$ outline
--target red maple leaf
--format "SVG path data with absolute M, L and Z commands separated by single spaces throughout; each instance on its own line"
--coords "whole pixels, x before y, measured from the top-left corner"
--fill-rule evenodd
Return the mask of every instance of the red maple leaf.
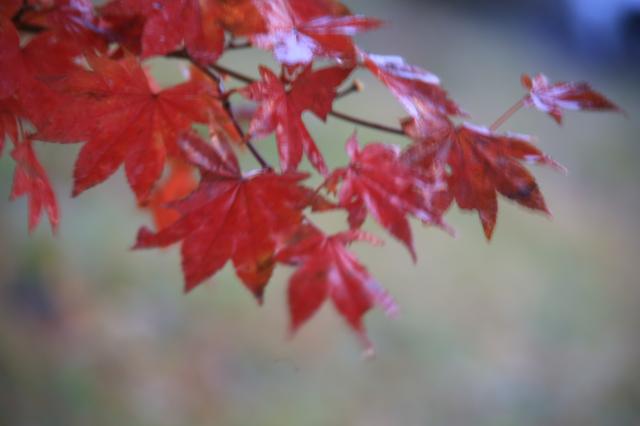
M 115 0 L 104 6 L 101 10 L 106 20 L 118 28 L 126 28 L 130 48 L 137 41 L 135 36 L 141 37 L 140 48 L 143 57 L 168 54 L 184 46 L 191 56 L 200 63 L 207 64 L 215 62 L 222 53 L 224 46 L 224 31 L 218 20 L 217 10 L 211 2 L 196 0 L 167 0 L 160 2 L 154 2 L 146 0 Z M 141 28 L 140 17 L 144 20 Z
M 354 15 L 336 16 L 330 6 L 331 2 L 315 0 L 254 0 L 254 4 L 265 21 L 267 32 L 263 34 L 258 34 L 251 37 L 253 44 L 259 47 L 272 50 L 277 60 L 284 64 L 308 64 L 318 57 L 337 59 L 344 61 L 353 61 L 355 57 L 355 47 L 351 37 L 357 33 L 374 29 L 381 25 L 381 21 L 375 19 Z
M 34 26 L 55 31 L 59 37 L 63 37 L 88 50 L 95 48 L 101 51 L 105 50 L 107 45 L 101 25 L 97 17 L 91 0 L 30 0 L 29 6 L 21 16 L 21 21 Z
M 558 124 L 562 124 L 563 110 L 607 110 L 620 111 L 620 108 L 603 95 L 593 90 L 588 83 L 582 82 L 559 82 L 551 84 L 545 75 L 539 74 L 532 78 L 526 74 L 522 76 L 522 85 L 529 90 L 529 94 L 524 100 L 526 106 L 532 106 L 550 115 Z
M 416 260 L 411 231 L 406 215 L 412 215 L 425 223 L 436 224 L 444 226 L 442 220 L 443 206 L 433 202 L 432 196 L 443 186 L 437 182 L 428 184 L 421 174 L 400 160 L 400 150 L 398 146 L 379 143 L 368 144 L 361 151 L 355 134 L 347 141 L 347 151 L 351 160 L 348 167 L 336 169 L 326 180 L 325 185 L 331 192 L 335 191 L 339 182 L 342 182 L 338 195 L 340 205 L 346 208 L 349 214 L 348 219 L 351 228 L 359 228 L 363 223 L 368 213 L 396 238 L 403 242 L 410 252 L 413 259 Z
M 19 135 L 18 118 L 16 113 L 19 108 L 15 99 L 11 98 L 4 99 L 0 99 L 0 156 L 2 156 L 5 140 L 7 136 L 14 144 L 17 143 Z
M 43 209 L 45 210 L 54 233 L 57 228 L 59 220 L 59 211 L 57 201 L 48 177 L 44 169 L 36 156 L 32 146 L 32 142 L 28 137 L 19 142 L 14 140 L 15 147 L 11 153 L 16 165 L 10 198 L 13 200 L 24 195 L 28 196 L 29 231 L 33 231 L 38 226 Z
M 266 32 L 265 23 L 260 13 L 253 3 L 253 0 L 216 0 L 215 5 L 219 10 L 218 14 L 221 24 L 225 30 L 236 36 L 246 36 Z
M 261 301 L 264 289 L 274 268 L 273 255 L 283 234 L 292 231 L 302 220 L 302 210 L 308 202 L 308 192 L 297 184 L 307 176 L 299 173 L 278 174 L 264 170 L 245 175 L 241 174 L 236 158 L 226 145 L 221 143 L 211 145 L 192 135 L 186 135 L 181 142 L 186 156 L 200 169 L 202 177 L 198 188 L 188 197 L 171 205 L 182 215 L 176 222 L 156 233 L 143 227 L 138 234 L 136 248 L 163 247 L 181 241 L 182 263 L 186 286 L 186 290 L 190 290 L 215 273 L 231 259 L 238 275 L 250 291 Z
M 0 5 L 0 18 L 11 19 L 19 10 L 23 3 L 23 0 L 4 0 Z
M 330 67 L 314 71 L 309 67 L 305 68 L 288 90 L 281 80 L 268 68 L 260 67 L 261 80 L 244 88 L 241 93 L 246 97 L 259 103 L 259 107 L 250 125 L 250 134 L 256 138 L 263 138 L 275 131 L 281 165 L 283 170 L 291 170 L 296 168 L 300 162 L 304 150 L 312 165 L 321 173 L 326 174 L 327 170 L 324 160 L 302 120 L 301 114 L 307 109 L 324 121 L 331 110 L 337 87 L 351 74 L 352 68 Z
M 187 82 L 158 92 L 153 91 L 146 76 L 137 59 L 130 57 L 117 61 L 99 57 L 89 57 L 92 71 L 78 70 L 57 85 L 58 90 L 73 97 L 74 103 L 66 107 L 61 116 L 54 114 L 49 126 L 40 130 L 40 137 L 47 139 L 59 140 L 61 135 L 69 135 L 72 142 L 85 135 L 88 141 L 81 149 L 74 170 L 74 196 L 108 178 L 124 163 L 127 179 L 139 200 L 144 200 L 163 171 L 167 152 L 177 153 L 176 140 L 182 132 L 189 129 L 193 122 L 208 122 L 208 112 L 217 95 L 215 86 L 203 86 L 200 81 Z
M 5 98 L 14 95 L 20 86 L 25 76 L 25 70 L 20 48 L 20 38 L 18 33 L 12 23 L 7 19 L 0 17 L 0 72 L 2 76 L 0 79 L 0 98 Z
M 440 121 L 445 115 L 466 115 L 455 102 L 449 99 L 447 92 L 441 87 L 439 78 L 433 74 L 421 68 L 407 63 L 400 56 L 385 56 L 366 53 L 361 51 L 360 55 L 365 67 L 384 84 L 399 101 L 404 108 L 415 120 L 416 125 L 424 132 L 433 127 L 432 120 Z
M 403 157 L 408 164 L 425 169 L 436 167 L 449 169 L 447 180 L 450 194 L 462 210 L 477 210 L 487 239 L 491 238 L 496 221 L 498 208 L 497 201 L 497 192 L 525 207 L 549 213 L 542 194 L 534 178 L 521 163 L 548 165 L 560 170 L 564 168 L 531 144 L 532 139 L 528 136 L 511 134 L 496 134 L 485 128 L 465 124 L 454 128 L 452 124 L 449 133 L 437 139 L 424 139 L 408 148 Z
M 327 299 L 331 299 L 336 309 L 356 332 L 365 346 L 371 348 L 362 319 L 366 312 L 375 306 L 379 306 L 389 315 L 394 315 L 397 310 L 395 302 L 351 252 L 346 247 L 354 241 L 364 241 L 378 243 L 377 239 L 361 231 L 353 230 L 328 236 L 312 225 L 303 225 L 292 237 L 287 247 L 280 251 L 277 256 L 278 261 L 299 266 L 290 279 L 288 291 L 288 302 L 290 317 L 290 328 L 293 333 L 314 315 Z
M 152 214 L 156 230 L 161 230 L 167 227 L 176 221 L 181 217 L 180 213 L 169 207 L 170 203 L 188 196 L 198 185 L 193 173 L 193 167 L 189 164 L 179 159 L 171 159 L 170 164 L 170 173 L 166 178 L 153 192 L 147 201 L 142 203 L 142 207 L 149 209 Z

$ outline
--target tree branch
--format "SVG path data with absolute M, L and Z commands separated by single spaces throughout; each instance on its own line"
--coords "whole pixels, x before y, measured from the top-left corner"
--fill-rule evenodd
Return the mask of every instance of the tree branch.
M 338 119 L 377 130 L 399 135 L 405 135 L 405 133 L 402 129 L 388 126 L 349 115 L 347 114 L 333 110 L 328 114 Z M 220 73 L 227 75 L 245 83 L 250 84 L 256 81 L 255 79 L 246 75 L 218 64 L 215 64 L 210 67 Z M 357 89 L 350 89 L 355 90 Z
M 227 96 L 222 98 L 222 104 L 236 130 L 241 137 L 251 153 L 263 169 L 273 169 L 270 165 L 259 152 L 245 134 L 241 127 L 233 115 L 230 103 Z M 207 67 L 199 63 L 189 56 L 187 52 L 183 51 L 169 53 L 167 56 L 185 59 L 190 61 L 190 63 L 201 71 L 209 78 L 216 83 L 222 93 L 222 79 Z

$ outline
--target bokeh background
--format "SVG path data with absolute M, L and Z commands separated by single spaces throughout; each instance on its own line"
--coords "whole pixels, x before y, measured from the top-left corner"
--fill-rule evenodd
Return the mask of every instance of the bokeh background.
M 375 359 L 363 360 L 356 340 L 329 304 L 292 340 L 287 339 L 286 283 L 290 270 L 278 269 L 260 309 L 229 268 L 191 293 L 183 296 L 178 250 L 130 252 L 137 228 L 151 220 L 137 208 L 121 174 L 76 199 L 69 198 L 72 164 L 78 147 L 40 145 L 38 149 L 61 197 L 62 219 L 59 235 L 52 237 L 47 225 L 28 236 L 25 201 L 7 202 L 13 166 L 7 157 L 0 160 L 0 425 L 463 425 L 593 425 L 632 426 L 640 424 L 640 173 L 638 169 L 640 122 L 639 36 L 640 2 L 632 0 L 466 1 L 355 0 L 346 2 L 354 11 L 387 19 L 388 27 L 358 39 L 363 48 L 380 53 L 398 54 L 435 72 L 476 123 L 490 123 L 521 96 L 520 73 L 543 71 L 554 80 L 587 80 L 626 109 L 628 115 L 568 113 L 563 129 L 539 112 L 521 111 L 504 129 L 538 135 L 540 146 L 571 170 L 567 177 L 542 168 L 534 169 L 554 215 L 553 221 L 502 201 L 494 241 L 486 243 L 476 216 L 452 211 L 448 219 L 458 230 L 458 239 L 413 223 L 419 262 L 414 266 L 403 247 L 389 239 L 385 248 L 354 247 L 373 273 L 397 299 L 402 313 L 392 321 L 377 311 L 367 316 L 368 331 L 378 350 Z M 367 91 L 338 102 L 335 108 L 393 125 L 404 113 L 374 80 L 362 75 Z M 347 161 L 342 146 L 354 127 L 331 119 L 326 126 L 309 117 L 308 123 L 330 165 L 340 165 Z M 257 62 L 271 63 L 268 53 L 232 52 L 221 61 L 255 75 Z M 153 71 L 165 85 L 179 80 L 179 65 L 156 60 Z M 358 132 L 362 140 L 404 141 L 363 129 Z M 344 227 L 343 215 L 318 218 L 330 230 Z M 257 144 L 273 159 L 275 155 L 273 139 Z M 367 229 L 382 236 L 381 228 L 368 221 Z

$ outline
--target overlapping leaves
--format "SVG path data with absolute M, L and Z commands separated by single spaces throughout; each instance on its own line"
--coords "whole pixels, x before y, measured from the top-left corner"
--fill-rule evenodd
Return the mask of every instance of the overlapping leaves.
M 244 285 L 260 300 L 277 263 L 295 266 L 288 291 L 291 331 L 296 331 L 329 299 L 367 347 L 363 316 L 376 305 L 393 314 L 395 303 L 348 248 L 353 241 L 378 241 L 360 229 L 368 214 L 416 257 L 409 218 L 448 229 L 442 217 L 454 200 L 461 209 L 477 211 L 487 238 L 492 236 L 498 212 L 498 193 L 527 208 L 548 213 L 544 198 L 526 163 L 561 167 L 533 145 L 531 137 L 497 132 L 497 128 L 521 106 L 535 107 L 561 122 L 564 110 L 620 110 L 616 105 L 585 83 L 551 83 L 542 75 L 522 77 L 528 93 L 489 129 L 451 121 L 466 115 L 445 91 L 435 75 L 398 57 L 372 54 L 359 49 L 352 36 L 380 27 L 382 21 L 353 14 L 337 0 L 111 0 L 97 9 L 90 0 L 4 0 L 0 6 L 0 151 L 10 151 L 15 167 L 11 198 L 27 197 L 29 230 L 34 229 L 45 213 L 54 231 L 59 221 L 58 203 L 47 175 L 36 155 L 34 140 L 64 143 L 83 142 L 73 173 L 75 195 L 108 179 L 121 165 L 139 204 L 152 212 L 156 229 L 141 228 L 136 239 L 137 249 L 180 245 L 186 290 L 196 287 L 231 262 Z M 410 116 L 399 130 L 333 111 L 339 87 L 357 68 L 370 73 L 395 97 Z M 331 171 L 302 117 L 308 111 L 324 121 L 329 115 L 410 137 L 414 142 L 403 151 L 393 145 L 378 142 L 360 146 L 354 135 L 347 143 L 349 164 Z M 281 67 L 279 73 L 261 65 L 258 82 L 217 63 L 226 50 L 248 46 L 270 50 Z M 162 90 L 145 71 L 145 61 L 157 55 L 190 61 L 187 81 Z M 345 210 L 350 230 L 328 235 L 311 223 L 307 210 L 316 211 Z M 282 172 L 276 172 L 259 154 L 258 140 L 275 133 Z M 247 130 L 243 128 L 230 99 L 235 92 L 257 103 Z M 317 190 L 302 185 L 307 175 L 298 171 L 304 155 L 325 180 Z M 262 168 L 242 173 L 234 151 L 247 147 Z M 234 76 L 248 85 L 225 91 L 225 76 Z M 207 142 L 193 130 L 196 124 L 204 124 L 211 136 Z M 335 198 L 327 199 L 319 193 L 324 188 Z

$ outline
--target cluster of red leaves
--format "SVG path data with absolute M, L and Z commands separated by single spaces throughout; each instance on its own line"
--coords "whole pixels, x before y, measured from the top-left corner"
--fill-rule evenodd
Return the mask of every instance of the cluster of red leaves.
M 353 14 L 336 0 L 113 0 L 96 9 L 90 0 L 4 0 L 0 6 L 0 155 L 6 139 L 11 140 L 15 172 L 11 197 L 29 196 L 29 229 L 35 229 L 44 210 L 54 230 L 59 222 L 58 204 L 47 174 L 36 156 L 34 141 L 83 144 L 73 171 L 73 197 L 102 182 L 123 165 L 130 186 L 139 204 L 152 212 L 156 229 L 141 228 L 135 248 L 165 247 L 179 242 L 187 291 L 200 284 L 231 261 L 240 279 L 260 302 L 276 264 L 295 265 L 288 292 L 292 332 L 305 323 L 328 298 L 366 344 L 363 315 L 376 304 L 390 314 L 396 310 L 392 300 L 347 247 L 354 241 L 379 241 L 360 230 L 368 215 L 407 247 L 414 261 L 416 257 L 408 217 L 449 230 L 443 218 L 454 200 L 462 210 L 477 210 L 487 238 L 491 237 L 496 222 L 498 193 L 528 208 L 548 212 L 542 193 L 524 164 L 558 165 L 534 146 L 530 137 L 496 133 L 497 124 L 489 129 L 451 121 L 467 115 L 449 97 L 436 76 L 397 57 L 367 53 L 356 46 L 353 35 L 380 27 L 381 21 Z M 404 150 L 391 144 L 373 143 L 360 147 L 355 134 L 346 143 L 350 164 L 331 170 L 301 118 L 306 110 L 325 121 L 329 114 L 351 119 L 332 110 L 339 88 L 358 68 L 371 73 L 397 98 L 409 116 L 395 132 L 404 134 L 414 141 Z M 549 83 L 543 75 L 522 78 L 528 93 L 509 113 L 528 105 L 548 113 L 560 124 L 563 110 L 617 110 L 615 105 L 584 83 Z M 226 51 L 243 45 L 270 50 L 282 68 L 276 71 L 261 65 L 258 82 L 222 67 L 216 62 Z M 191 62 L 186 82 L 160 89 L 145 70 L 144 61 L 159 55 Z M 312 224 L 306 210 L 320 211 L 342 209 L 348 214 L 349 229 L 329 236 Z M 258 104 L 246 131 L 233 114 L 230 98 L 234 92 Z M 281 171 L 266 164 L 253 143 L 275 132 Z M 297 170 L 304 154 L 326 181 L 316 190 L 303 185 L 308 175 Z M 242 172 L 234 152 L 244 144 L 260 163 L 260 169 Z M 242 88 L 226 92 L 222 83 L 227 73 L 247 83 Z M 196 123 L 209 127 L 207 138 L 194 131 Z M 352 118 L 353 122 L 368 125 L 365 120 Z M 336 198 L 325 199 L 320 191 Z

